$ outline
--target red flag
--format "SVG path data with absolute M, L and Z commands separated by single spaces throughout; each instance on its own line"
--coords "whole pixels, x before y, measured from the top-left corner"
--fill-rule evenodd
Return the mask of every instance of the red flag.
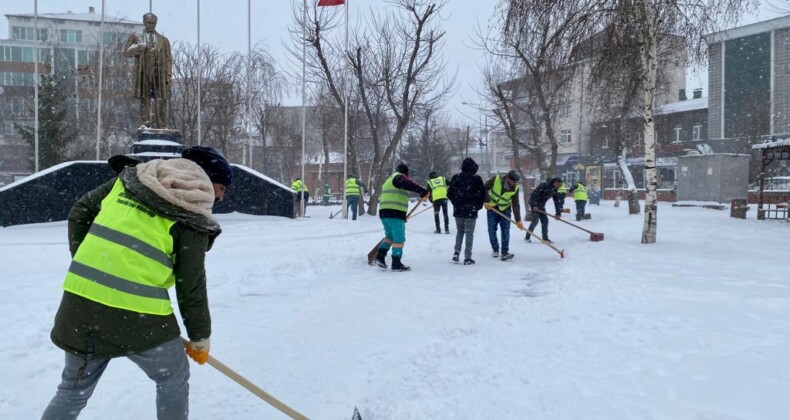
M 345 0 L 319 0 L 318 4 L 319 8 L 321 6 L 334 6 L 343 5 L 345 4 Z

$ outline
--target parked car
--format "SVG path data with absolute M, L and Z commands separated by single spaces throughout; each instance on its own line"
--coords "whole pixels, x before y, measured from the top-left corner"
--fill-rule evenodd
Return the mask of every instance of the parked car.
M 775 177 L 765 178 L 764 191 L 785 191 L 790 192 L 790 176 L 779 176 Z M 760 185 L 759 181 L 752 183 L 748 185 L 749 191 L 759 191 Z

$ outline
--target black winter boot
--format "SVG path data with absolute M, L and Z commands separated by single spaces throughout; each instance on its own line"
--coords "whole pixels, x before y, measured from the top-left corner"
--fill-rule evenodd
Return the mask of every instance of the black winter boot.
M 385 259 L 388 251 L 384 249 L 379 248 L 378 251 L 375 261 L 377 266 L 381 268 L 386 269 L 388 268 Z
M 393 256 L 392 259 L 392 270 L 395 271 L 409 271 L 410 267 L 404 265 L 401 261 L 401 257 L 399 256 Z

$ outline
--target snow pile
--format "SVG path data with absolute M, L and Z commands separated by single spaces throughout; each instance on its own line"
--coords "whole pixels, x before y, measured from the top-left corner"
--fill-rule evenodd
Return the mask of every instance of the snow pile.
M 453 235 L 435 234 L 430 211 L 409 222 L 404 260 L 414 270 L 407 273 L 386 272 L 366 266 L 364 256 L 382 235 L 379 220 L 365 215 L 356 222 L 328 218 L 338 207 L 308 207 L 309 219 L 294 220 L 233 214 L 219 216 L 224 232 L 206 258 L 213 323 L 212 354 L 294 408 L 315 419 L 349 419 L 356 405 L 365 419 L 783 419 L 790 408 L 787 396 L 790 380 L 790 264 L 787 259 L 788 223 L 763 221 L 731 219 L 725 212 L 660 205 L 659 244 L 639 245 L 642 218 L 605 204 L 587 207 L 593 218 L 582 226 L 607 234 L 604 242 L 590 243 L 588 234 L 551 220 L 550 237 L 567 252 L 564 261 L 541 243 L 526 244 L 521 234 L 511 230 L 513 261 L 505 263 L 491 259 L 483 211 L 476 227 L 475 267 L 451 264 Z M 56 389 L 64 356 L 48 339 L 69 260 L 65 222 L 0 229 L 0 336 L 5 338 L 0 357 L 5 386 L 0 389 L 0 418 L 38 418 Z M 255 419 L 284 417 L 209 366 L 192 365 L 190 419 Z M 96 419 L 120 412 L 120 418 L 154 418 L 155 387 L 133 363 L 123 359 L 112 361 L 81 418 Z

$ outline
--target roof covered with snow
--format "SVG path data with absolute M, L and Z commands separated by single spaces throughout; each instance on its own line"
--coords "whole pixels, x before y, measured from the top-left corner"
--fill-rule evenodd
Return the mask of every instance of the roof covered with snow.
M 273 184 L 289 191 L 294 191 L 290 187 L 283 184 L 255 170 L 243 165 L 232 164 L 232 166 L 245 171 L 263 179 Z
M 778 147 L 786 146 L 790 146 L 790 138 L 785 138 L 787 139 L 782 139 L 753 145 L 751 149 L 764 149 Z
M 656 114 L 668 114 L 692 111 L 694 111 L 708 108 L 708 100 L 707 96 L 702 98 L 692 99 L 668 103 L 661 106 L 656 109 Z
M 790 27 L 790 15 L 785 16 L 769 20 L 759 22 L 730 29 L 709 34 L 704 36 L 705 40 L 710 44 L 748 36 L 766 32 L 778 29 L 786 28 Z
M 344 161 L 343 154 L 336 152 L 329 152 L 329 163 L 343 163 Z M 306 163 L 315 164 L 324 164 L 324 155 L 322 152 L 321 154 L 309 157 L 308 162 Z
M 147 140 L 143 140 L 135 143 L 134 144 L 154 146 L 184 146 L 180 143 L 176 142 L 167 140 L 155 139 L 151 139 Z
M 67 161 L 52 166 L 30 175 L 26 177 L 0 188 L 0 191 L 4 191 L 33 180 L 61 169 L 78 163 L 97 164 L 102 164 L 106 165 L 108 161 Z
M 68 13 L 38 13 L 38 19 L 52 19 L 67 20 L 89 22 L 101 22 L 101 13 L 74 13 L 70 12 Z M 105 23 L 117 23 L 138 25 L 142 26 L 142 22 L 134 21 L 127 19 L 105 15 Z M 13 17 L 34 18 L 34 14 L 6 14 L 5 16 L 9 18 Z

